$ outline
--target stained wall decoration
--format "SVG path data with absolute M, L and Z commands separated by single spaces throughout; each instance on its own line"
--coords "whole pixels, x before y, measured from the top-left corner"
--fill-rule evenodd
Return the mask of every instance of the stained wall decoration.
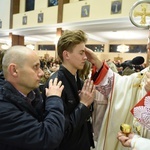
M 122 5 L 122 0 L 114 0 L 116 1 L 112 1 L 111 4 L 111 14 L 120 14 L 121 13 Z

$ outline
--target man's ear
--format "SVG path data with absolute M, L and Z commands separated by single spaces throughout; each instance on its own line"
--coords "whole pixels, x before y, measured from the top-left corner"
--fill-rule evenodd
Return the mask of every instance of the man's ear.
M 11 63 L 8 68 L 9 73 L 13 76 L 17 76 L 17 72 L 16 65 L 17 64 Z

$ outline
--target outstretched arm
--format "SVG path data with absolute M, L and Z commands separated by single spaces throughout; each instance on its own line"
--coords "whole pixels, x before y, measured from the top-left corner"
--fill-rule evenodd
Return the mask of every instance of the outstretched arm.
M 87 48 L 85 48 L 85 52 L 88 60 L 89 61 L 93 64 L 95 65 L 98 70 L 102 67 L 103 63 L 91 49 Z

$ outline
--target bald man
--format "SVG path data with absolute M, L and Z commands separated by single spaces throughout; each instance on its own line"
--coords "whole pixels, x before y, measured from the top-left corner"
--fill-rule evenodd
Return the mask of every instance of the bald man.
M 2 65 L 5 81 L 0 79 L 0 150 L 53 150 L 57 148 L 61 141 L 64 134 L 64 111 L 62 101 L 60 97 L 64 87 L 61 83 L 61 81 L 58 82 L 56 77 L 54 80 L 50 80 L 49 84 L 49 88 L 46 88 L 46 104 L 44 109 L 43 105 L 43 101 L 41 97 L 38 89 L 40 80 L 44 73 L 43 72 L 40 67 L 40 63 L 39 58 L 36 52 L 24 46 L 14 46 L 8 49 L 3 58 Z

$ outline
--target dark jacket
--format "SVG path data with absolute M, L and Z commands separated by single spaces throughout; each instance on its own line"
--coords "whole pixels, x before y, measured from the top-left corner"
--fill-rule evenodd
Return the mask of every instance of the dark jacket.
M 3 73 L 3 71 L 0 71 L 0 79 L 5 80 Z
M 58 150 L 90 150 L 91 143 L 93 144 L 91 128 L 89 128 L 91 125 L 89 121 L 86 121 L 89 119 L 90 115 L 90 110 L 84 105 L 80 103 L 79 93 L 78 92 L 82 89 L 83 83 L 78 76 L 75 80 L 75 76 L 70 73 L 66 68 L 61 65 L 59 70 L 53 74 L 50 78 L 50 79 L 53 78 L 58 77 L 59 80 L 61 80 L 63 85 L 64 85 L 64 89 L 62 95 L 63 102 L 64 106 L 66 122 L 65 123 L 65 135 L 62 142 L 59 147 Z M 43 92 L 43 96 L 45 99 L 45 95 Z M 47 85 L 45 86 L 48 86 L 48 82 Z
M 64 111 L 62 101 L 59 97 L 55 96 L 51 96 L 46 99 L 45 112 L 43 112 L 43 104 L 42 99 L 40 93 L 38 89 L 34 90 L 33 98 L 31 103 L 32 105 L 28 103 L 27 98 L 26 98 L 12 86 L 9 82 L 0 80 L 0 150 L 53 150 L 57 148 L 60 143 L 64 134 L 64 126 L 65 122 L 64 115 Z

